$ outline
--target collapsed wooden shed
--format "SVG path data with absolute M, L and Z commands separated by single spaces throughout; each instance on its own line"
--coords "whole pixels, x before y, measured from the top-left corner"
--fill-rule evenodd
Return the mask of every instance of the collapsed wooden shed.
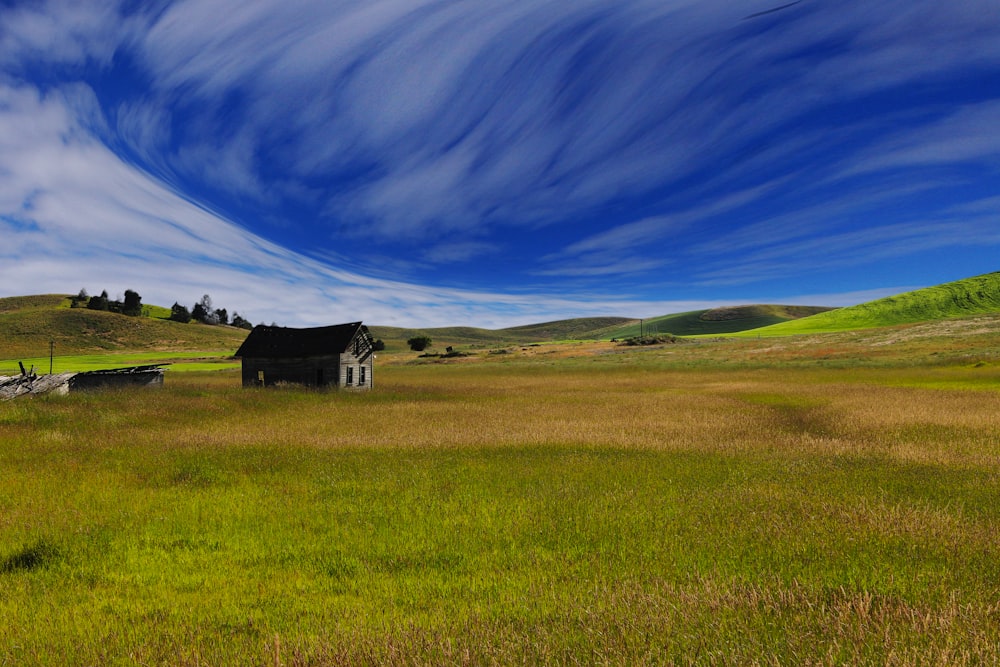
M 109 388 L 136 387 L 159 387 L 163 385 L 164 377 L 163 365 L 157 364 L 117 369 L 99 370 L 77 373 L 69 380 L 69 391 Z
M 59 395 L 75 391 L 81 391 L 105 388 L 136 387 L 158 387 L 163 385 L 164 372 L 163 365 L 152 365 L 82 372 L 72 372 L 44 375 L 37 375 L 32 367 L 31 372 L 25 371 L 22 364 L 22 373 L 18 376 L 0 376 L 0 401 L 28 395 L 54 394 Z
M 242 362 L 242 381 L 244 386 L 269 386 L 286 383 L 317 387 L 332 387 L 368 390 L 373 387 L 374 341 L 366 326 L 359 322 L 312 328 L 294 328 L 259 325 L 254 328 L 235 354 Z

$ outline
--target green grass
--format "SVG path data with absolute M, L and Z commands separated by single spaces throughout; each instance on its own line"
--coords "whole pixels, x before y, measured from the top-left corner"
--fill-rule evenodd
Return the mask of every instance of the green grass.
M 44 357 L 47 371 L 50 342 L 54 343 L 55 355 L 65 356 L 123 352 L 181 352 L 189 350 L 212 350 L 221 355 L 233 353 L 247 336 L 246 330 L 223 326 L 207 326 L 195 323 L 183 324 L 154 317 L 128 317 L 120 314 L 69 307 L 69 298 L 57 294 L 28 297 L 0 298 L 0 359 L 16 361 L 20 359 L 36 359 Z M 151 307 L 152 314 L 160 313 L 161 308 Z
M 843 308 L 739 334 L 747 336 L 770 336 L 841 331 L 890 326 L 1000 312 L 1000 273 L 991 273 L 880 299 L 851 307 Z
M 1000 479 L 997 475 L 1000 389 L 994 322 L 947 335 L 951 348 L 942 356 L 932 332 L 914 327 L 904 347 L 883 345 L 891 333 L 818 335 L 809 346 L 802 339 L 726 341 L 634 350 L 605 346 L 586 356 L 550 356 L 543 350 L 413 366 L 404 355 L 380 357 L 375 391 L 367 393 L 242 389 L 236 372 L 169 374 L 162 390 L 95 392 L 0 402 L 0 664 L 570 664 L 920 664 L 991 663 L 1000 659 Z M 866 352 L 892 351 L 873 363 Z
M 18 399 L 0 404 L 0 664 L 575 664 L 992 664 L 1000 661 L 1000 422 L 1000 314 L 798 337 L 697 341 L 634 350 L 603 343 L 511 347 L 509 354 L 416 362 L 408 352 L 380 354 L 372 393 L 241 389 L 238 371 L 169 373 L 161 390 L 109 391 Z M 78 353 L 57 364 L 101 367 L 197 358 L 199 353 L 156 350 L 146 344 L 136 351 Z M 35 305 L 0 301 L 0 315 L 26 316 Z
M 52 367 L 53 373 L 76 372 L 122 368 L 154 364 L 171 364 L 171 371 L 197 371 L 233 369 L 240 367 L 240 362 L 214 351 L 190 351 L 182 353 L 172 352 L 145 352 L 60 356 L 53 357 Z M 50 360 L 47 356 L 17 360 L 0 360 L 0 375 L 15 375 L 20 373 L 18 362 L 22 362 L 27 370 L 34 366 L 37 373 L 44 374 L 49 372 Z
M 171 308 L 154 305 L 147 305 L 143 304 L 143 316 L 159 319 L 168 320 L 172 314 Z
M 594 318 L 580 318 L 514 327 L 499 330 L 516 342 L 530 342 L 610 338 L 603 333 L 634 320 L 618 317 L 596 317 Z

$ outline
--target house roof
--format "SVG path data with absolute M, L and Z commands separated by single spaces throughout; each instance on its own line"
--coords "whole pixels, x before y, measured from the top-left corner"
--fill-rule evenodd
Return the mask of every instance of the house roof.
M 366 327 L 360 322 L 343 324 L 323 327 L 307 328 L 294 328 L 259 325 L 254 327 L 234 356 L 254 358 L 290 358 L 320 356 L 345 352 L 359 332 L 370 345 L 371 337 Z

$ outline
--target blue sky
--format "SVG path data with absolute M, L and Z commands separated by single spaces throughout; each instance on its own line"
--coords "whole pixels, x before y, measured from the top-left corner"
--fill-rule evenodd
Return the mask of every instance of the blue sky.
M 760 302 L 841 305 L 1000 269 L 1000 4 L 994 0 L 953 1 L 759 0 L 204 0 L 176 2 L 34 1 L 0 4 L 0 295 L 134 289 L 149 303 L 195 303 L 203 294 L 256 322 L 311 326 L 361 318 L 372 324 L 501 326 L 588 315 L 650 316 L 717 305 Z

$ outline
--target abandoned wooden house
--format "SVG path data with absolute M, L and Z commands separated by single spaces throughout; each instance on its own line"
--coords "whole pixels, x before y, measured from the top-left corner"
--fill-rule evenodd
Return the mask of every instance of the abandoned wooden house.
M 373 387 L 374 341 L 366 326 L 359 322 L 311 328 L 293 328 L 259 325 L 254 328 L 234 355 L 242 360 L 242 381 L 244 386 L 270 386 L 281 383 L 290 383 L 318 387 L 334 387 L 367 390 Z

